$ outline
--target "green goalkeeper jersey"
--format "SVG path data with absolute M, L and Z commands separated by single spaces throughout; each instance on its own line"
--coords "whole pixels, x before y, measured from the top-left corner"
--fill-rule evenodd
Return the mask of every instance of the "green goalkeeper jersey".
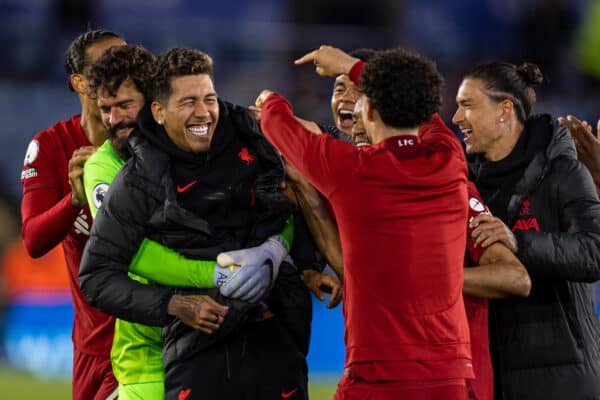
M 117 319 L 115 323 L 114 337 L 111 353 L 111 359 L 114 375 L 120 384 L 130 384 L 164 381 L 164 371 L 162 365 L 162 349 L 161 328 L 148 326 Z M 188 259 L 176 252 L 152 240 L 144 239 L 133 259 L 129 268 L 129 277 L 145 284 L 152 282 L 167 286 L 179 287 L 213 288 L 213 274 L 216 263 L 213 259 L 209 261 Z M 108 139 L 84 164 L 84 186 L 91 213 L 94 219 L 110 185 L 125 162 L 115 152 Z M 293 236 L 293 224 L 290 218 L 282 234 L 289 249 Z

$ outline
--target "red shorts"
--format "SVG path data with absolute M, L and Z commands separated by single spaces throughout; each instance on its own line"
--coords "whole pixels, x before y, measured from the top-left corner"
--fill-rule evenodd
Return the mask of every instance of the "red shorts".
M 464 379 L 417 380 L 368 382 L 360 379 L 349 377 L 343 375 L 338 385 L 334 400 L 394 400 L 398 399 L 409 400 L 467 400 L 468 396 L 465 381 Z
M 112 400 L 117 398 L 118 390 L 118 384 L 113 374 L 110 358 L 102 356 L 96 356 L 87 354 L 74 350 L 72 389 L 72 400 Z

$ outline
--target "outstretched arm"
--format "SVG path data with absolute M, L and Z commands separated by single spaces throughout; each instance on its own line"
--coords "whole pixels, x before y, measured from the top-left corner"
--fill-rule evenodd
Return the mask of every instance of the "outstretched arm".
M 349 74 L 353 66 L 360 61 L 359 59 L 351 56 L 339 49 L 328 45 L 322 45 L 317 49 L 306 54 L 293 62 L 297 65 L 305 64 L 312 62 L 315 66 L 316 73 L 321 76 L 334 77 L 343 74 Z
M 600 142 L 595 134 L 593 133 L 592 128 L 586 121 L 582 121 L 570 115 L 565 118 L 559 118 L 559 122 L 568 129 L 576 145 L 578 159 L 586 166 L 591 174 L 597 189 L 600 188 Z M 600 128 L 600 119 L 597 124 L 597 133 Z

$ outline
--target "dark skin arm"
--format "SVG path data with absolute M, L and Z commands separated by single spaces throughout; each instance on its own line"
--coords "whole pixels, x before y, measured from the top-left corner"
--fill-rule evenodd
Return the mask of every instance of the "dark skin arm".
M 488 246 L 480 258 L 478 266 L 464 269 L 464 278 L 463 293 L 476 297 L 492 299 L 500 299 L 510 297 L 527 297 L 531 289 L 531 280 L 524 266 L 519 260 L 507 247 L 500 243 L 494 243 Z
M 592 127 L 585 121 L 581 121 L 573 116 L 569 115 L 566 119 L 561 117 L 557 120 L 568 129 L 576 145 L 578 159 L 586 166 L 590 173 L 598 190 L 600 187 L 600 142 L 597 137 L 597 134 L 593 134 Z M 597 124 L 597 132 L 600 131 L 600 119 Z
M 177 318 L 187 325 L 206 334 L 211 334 L 220 328 L 228 311 L 228 307 L 222 305 L 218 303 L 210 297 L 205 295 L 173 295 L 168 304 L 168 313 Z
M 318 249 L 342 281 L 343 281 L 343 258 L 341 248 L 341 243 L 336 223 L 326 210 L 321 202 L 319 194 L 314 187 L 304 179 L 297 169 L 290 164 L 286 162 L 286 170 L 287 176 L 290 181 L 295 193 L 297 202 L 301 209 Z
M 343 289 L 338 278 L 320 272 L 315 270 L 308 269 L 303 271 L 304 281 L 306 285 L 315 295 L 322 302 L 325 298 L 325 293 L 330 293 L 331 295 L 326 308 L 334 308 L 339 304 L 343 297 Z

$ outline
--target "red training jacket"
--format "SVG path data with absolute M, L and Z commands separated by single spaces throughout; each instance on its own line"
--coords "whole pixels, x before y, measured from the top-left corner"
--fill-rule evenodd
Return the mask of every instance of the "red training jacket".
M 366 380 L 473 378 L 469 334 L 462 294 L 464 252 L 466 245 L 467 197 L 467 168 L 463 151 L 458 140 L 436 115 L 430 122 L 432 132 L 422 139 L 416 136 L 398 136 L 361 149 L 325 135 L 315 135 L 305 129 L 295 120 L 290 104 L 281 96 L 272 93 L 263 105 L 261 123 L 262 130 L 275 146 L 332 204 L 340 232 L 344 262 L 346 367 L 354 374 Z

